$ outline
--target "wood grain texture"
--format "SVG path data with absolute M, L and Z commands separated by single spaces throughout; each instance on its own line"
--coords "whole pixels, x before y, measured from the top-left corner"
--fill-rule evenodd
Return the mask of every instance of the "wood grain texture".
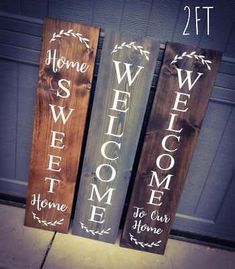
M 207 108 L 209 98 L 215 79 L 221 56 L 219 52 L 202 49 L 198 49 L 176 43 L 168 43 L 166 49 L 151 113 L 145 137 L 132 195 L 121 240 L 121 245 L 127 247 L 155 253 L 163 254 L 165 249 L 168 237 L 188 170 L 204 116 Z M 174 121 L 173 130 L 179 130 L 183 128 L 180 134 L 168 129 L 170 119 L 169 115 L 174 112 L 172 108 L 174 107 L 176 96 L 175 91 L 179 91 L 185 94 L 190 94 L 187 104 L 188 110 L 185 112 L 177 112 L 177 119 Z M 178 76 L 176 68 L 184 70 L 192 71 L 192 82 L 196 79 L 198 72 L 203 74 L 189 92 L 187 83 L 179 90 Z M 185 56 L 179 59 L 175 64 L 170 64 L 176 55 L 182 55 L 185 51 L 188 54 L 196 50 L 196 55 L 201 55 L 213 62 L 210 64 L 211 72 L 201 60 L 193 57 L 189 58 Z M 162 142 L 164 137 L 169 134 L 180 135 L 180 143 L 173 139 L 168 139 L 167 148 L 175 151 L 168 153 L 162 146 Z M 157 167 L 157 158 L 161 155 L 166 153 L 171 155 L 176 163 L 169 169 L 171 163 L 167 157 Z M 160 200 L 157 198 L 150 200 L 152 190 L 163 192 Z M 160 186 L 157 186 L 155 179 L 151 185 L 152 171 L 156 172 L 158 176 Z M 173 175 L 170 181 L 167 189 L 163 179 L 170 174 Z M 136 216 L 137 207 L 142 209 L 138 211 L 144 211 L 143 215 Z M 161 234 L 156 232 L 157 229 L 161 229 Z M 186 109 L 184 105 L 179 109 Z M 148 203 L 153 200 L 155 203 Z M 182 73 L 184 79 L 186 75 Z M 165 170 L 159 168 L 159 166 L 164 168 Z M 159 197 L 159 193 L 154 195 Z
M 99 33 L 98 28 L 46 18 L 44 23 L 43 40 L 40 63 L 38 88 L 34 123 L 28 191 L 26 208 L 25 225 L 45 229 L 62 232 L 67 232 L 69 225 L 72 205 L 82 142 L 90 92 Z M 86 62 L 89 67 L 86 72 L 78 72 L 73 68 L 63 68 L 53 71 L 53 64 L 46 65 L 45 59 L 48 55 L 47 50 L 57 50 L 57 59 L 63 56 L 68 60 L 82 63 Z M 32 204 L 33 194 L 40 195 L 41 200 L 46 199 L 51 202 L 65 204 L 68 208 L 63 212 L 54 208 L 45 207 L 38 211 L 37 205 Z M 70 108 L 74 109 L 70 116 L 64 125 L 61 116 L 56 122 L 53 118 L 52 111 L 49 104 L 64 107 L 65 116 L 69 114 Z M 54 41 L 50 43 L 53 33 L 59 33 L 62 29 L 66 32 L 71 29 L 76 33 L 80 33 L 82 37 L 88 39 L 89 50 L 78 36 L 68 36 L 63 34 Z M 52 141 L 52 130 L 65 133 L 62 142 L 56 141 L 57 147 L 51 147 Z M 65 88 L 69 88 L 70 94 L 67 98 L 63 98 L 57 95 L 59 91 L 61 95 L 68 95 L 59 86 L 59 79 L 65 79 L 70 81 L 70 87 L 64 83 Z M 49 167 L 49 154 L 62 157 L 58 165 L 53 164 L 52 169 L 61 171 L 52 171 Z M 49 192 L 50 180 L 45 180 L 45 176 L 57 179 L 61 182 L 54 183 L 54 192 Z M 58 107 L 55 107 L 56 114 L 58 114 Z M 56 139 L 61 139 L 60 134 Z M 54 159 L 55 163 L 59 159 Z M 58 148 L 63 146 L 64 144 L 64 148 Z
M 26 197 L 26 184 L 28 177 L 29 155 L 32 137 L 31 131 L 33 114 L 31 98 L 34 98 L 37 81 L 37 77 L 41 46 L 42 26 L 42 19 L 37 19 L 45 14 L 44 1 L 11 1 L 0 1 L 0 22 L 1 34 L 0 51 L 2 80 L 1 87 L 1 108 L 2 112 L 0 118 L 1 133 L 0 152 L 0 187 L 1 193 L 21 197 Z M 193 210 L 194 204 L 200 204 L 204 199 L 197 200 L 201 192 L 201 187 L 207 178 L 207 170 L 211 170 L 209 180 L 214 187 L 209 193 L 203 192 L 204 196 L 212 202 L 215 198 L 214 193 L 219 192 L 222 183 L 220 174 L 227 177 L 232 172 L 223 166 L 218 174 L 217 165 L 213 163 L 213 159 L 222 164 L 226 162 L 226 158 L 233 159 L 229 146 L 218 148 L 218 144 L 213 142 L 218 140 L 219 133 L 230 132 L 230 130 L 217 130 L 224 126 L 227 119 L 226 116 L 230 109 L 234 109 L 235 97 L 234 84 L 228 75 L 229 73 L 233 79 L 235 72 L 235 52 L 234 48 L 235 40 L 235 28 L 233 24 L 234 12 L 234 1 L 227 1 L 225 6 L 222 1 L 216 0 L 211 3 L 197 0 L 197 6 L 213 5 L 215 8 L 211 11 L 210 22 L 210 36 L 206 36 L 206 24 L 199 22 L 200 31 L 204 28 L 204 33 L 201 38 L 199 47 L 206 47 L 212 49 L 224 49 L 223 60 L 210 101 L 212 108 L 209 115 L 208 121 L 204 120 L 197 146 L 197 155 L 190 167 L 190 172 L 181 198 L 181 202 L 177 210 L 179 214 L 174 223 L 173 230 L 184 231 L 229 240 L 234 240 L 235 232 L 231 230 L 234 225 L 234 214 L 228 212 L 230 205 L 234 203 L 232 188 L 228 186 L 229 193 L 219 194 L 227 198 L 225 202 L 217 208 L 218 214 L 213 224 L 201 222 L 201 210 L 197 213 Z M 48 2 L 48 15 L 58 18 L 62 17 L 67 20 L 102 26 L 106 29 L 118 29 L 122 17 L 131 14 L 126 9 L 130 9 L 134 6 L 136 1 L 132 1 L 132 7 L 125 5 L 126 1 L 89 0 L 69 1 L 53 0 Z M 185 43 L 192 42 L 192 34 L 183 40 L 182 33 L 187 17 L 179 0 L 160 0 L 152 1 L 151 14 L 145 17 L 147 23 L 140 20 L 130 28 L 131 21 L 122 25 L 122 30 L 132 32 L 143 30 L 142 34 L 154 37 L 164 41 L 172 41 L 172 33 L 176 33 L 174 37 L 175 42 Z M 190 25 L 195 28 L 195 18 L 192 12 Z M 19 91 L 18 98 L 13 96 L 17 87 Z M 196 6 L 194 2 L 190 1 L 184 4 Z M 16 63 L 20 64 L 19 71 L 15 70 Z M 222 145 L 226 136 L 221 135 Z M 231 223 L 227 225 L 227 219 L 233 219 Z M 16 160 L 16 172 L 13 166 Z M 25 71 L 21 72 L 23 63 Z M 213 152 L 217 152 L 218 156 L 214 156 Z M 214 202 L 212 210 L 216 210 Z M 141 13 L 133 10 L 137 15 Z M 200 10 L 199 15 L 204 15 Z M 207 215 L 211 214 L 210 208 Z M 143 8 L 139 4 L 137 8 Z M 136 19 L 132 15 L 132 21 Z M 146 26 L 146 32 L 142 25 Z M 184 17 L 185 21 L 180 21 Z M 203 212 L 204 217 L 207 212 Z M 29 124 L 28 128 L 24 127 Z
M 80 183 L 76 210 L 72 230 L 73 234 L 108 242 L 114 243 L 117 235 L 121 216 L 133 163 L 141 129 L 148 98 L 155 65 L 159 49 L 159 42 L 149 38 L 135 38 L 129 35 L 107 32 L 105 36 L 102 52 L 99 72 L 92 111 L 86 148 Z M 131 64 L 130 69 L 133 77 L 138 70 L 137 66 L 144 66 L 138 75 L 132 85 L 130 86 L 126 77 L 118 84 L 115 66 L 113 61 L 120 61 L 120 72 L 122 76 L 125 71 L 125 67 L 124 63 Z M 125 113 L 112 110 L 115 94 L 113 89 L 123 91 L 130 94 L 129 98 L 122 93 L 121 99 L 128 99 L 126 104 L 118 102 L 118 108 L 125 110 L 128 106 L 129 110 Z M 124 46 L 116 51 L 115 53 L 111 53 L 116 44 L 120 45 L 124 42 L 129 45 L 132 41 L 137 46 L 143 46 L 143 49 L 150 52 L 148 61 L 145 56 L 140 53 L 139 49 L 129 48 Z M 105 203 L 107 196 L 100 200 L 94 195 L 93 199 L 87 200 L 91 197 L 92 187 L 91 183 L 96 185 L 101 198 L 111 188 L 115 189 L 112 193 L 110 204 Z M 102 164 L 106 164 L 111 165 L 116 172 L 115 180 L 106 181 L 110 176 L 111 172 L 111 168 L 102 169 L 102 178 L 107 182 L 103 182 L 96 176 L 97 167 Z M 99 210 L 99 214 L 102 214 L 102 223 L 89 221 L 91 218 L 92 206 L 98 206 L 104 208 Z M 117 160 L 107 160 L 101 153 L 101 148 L 104 143 L 111 140 L 121 144 L 119 149 L 117 146 L 109 145 L 106 149 L 106 155 Z M 119 134 L 123 133 L 122 137 L 117 137 L 107 134 L 110 121 L 109 115 L 117 117 L 112 128 L 112 133 Z

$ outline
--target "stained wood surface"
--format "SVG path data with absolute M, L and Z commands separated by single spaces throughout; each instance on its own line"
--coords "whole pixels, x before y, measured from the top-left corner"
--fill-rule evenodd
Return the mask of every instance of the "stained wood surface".
M 221 56 L 219 52 L 203 49 L 198 49 L 177 43 L 168 43 L 166 49 L 155 96 L 141 154 L 140 160 L 126 219 L 120 245 L 127 247 L 145 251 L 163 254 L 164 252 L 177 207 L 191 161 L 208 103 L 217 72 Z M 187 99 L 187 104 L 188 110 L 185 112 L 176 112 L 177 118 L 174 122 L 174 130 L 179 130 L 183 128 L 181 134 L 166 130 L 169 126 L 170 114 L 174 112 L 172 109 L 175 101 L 176 95 L 175 91 L 190 94 L 190 99 L 184 97 L 183 100 Z M 192 82 L 197 78 L 197 72 L 204 73 L 189 92 L 187 83 L 179 90 L 178 77 L 176 68 L 192 71 Z M 174 166 L 170 169 L 165 171 L 157 167 L 156 160 L 160 155 L 166 153 L 170 154 L 174 158 L 175 162 Z M 203 65 L 200 58 L 190 57 L 184 56 L 175 63 L 171 64 L 176 55 L 180 56 L 185 52 L 189 54 L 195 51 L 195 55 L 203 55 L 206 60 L 213 61 L 209 65 L 211 70 L 208 69 L 205 63 Z M 152 186 L 147 186 L 151 183 L 152 171 L 156 171 L 159 179 L 159 184 L 169 174 L 173 175 L 169 185 L 169 190 L 165 189 L 166 184 L 159 185 L 158 187 L 154 179 Z M 170 153 L 165 151 L 161 146 L 163 138 L 168 134 L 180 135 L 180 140 L 179 144 L 175 139 L 169 139 L 166 146 L 171 149 L 179 149 Z M 152 193 L 151 188 L 155 191 L 162 191 L 163 195 L 155 194 L 158 198 L 160 195 L 162 200 L 154 199 L 155 204 L 149 204 L 150 198 Z M 165 160 L 161 163 L 161 167 L 169 167 L 169 159 Z M 138 208 L 142 214 L 134 215 Z M 162 229 L 161 233 L 157 234 L 156 229 Z M 181 102 L 179 108 L 185 109 Z M 136 223 L 140 224 L 139 229 L 137 229 Z M 186 73 L 182 73 L 183 81 Z
M 105 29 L 110 28 L 123 31 L 136 32 L 160 39 L 163 43 L 167 40 L 220 50 L 224 51 L 224 55 L 210 100 L 209 110 L 204 121 L 188 177 L 178 210 L 178 215 L 174 224 L 174 230 L 190 232 L 222 239 L 235 241 L 235 216 L 229 210 L 230 204 L 234 204 L 233 191 L 229 182 L 233 175 L 234 165 L 230 165 L 234 156 L 233 145 L 228 144 L 227 140 L 233 142 L 233 134 L 229 126 L 233 126 L 233 117 L 228 113 L 234 111 L 235 97 L 234 85 L 235 65 L 234 57 L 235 31 L 233 27 L 234 9 L 234 0 L 228 0 L 224 6 L 223 1 L 215 0 L 213 4 L 214 8 L 210 15 L 210 36 L 206 36 L 206 21 L 199 21 L 199 37 L 194 39 L 195 25 L 193 14 L 195 1 L 161 0 L 153 1 L 149 8 L 149 16 L 145 16 L 145 10 L 143 10 L 143 1 L 80 0 L 67 2 L 58 0 L 38 1 L 18 0 L 16 5 L 15 1 L 0 1 L 1 8 L 0 21 L 0 51 L 1 85 L 0 98 L 1 102 L 0 125 L 2 130 L 0 140 L 0 180 L 1 198 L 5 199 L 4 194 L 25 198 L 26 196 L 32 135 L 33 116 L 35 95 L 37 86 L 37 77 L 41 44 L 42 20 L 37 18 L 49 16 L 92 25 L 97 25 Z M 190 36 L 181 36 L 187 19 L 187 14 L 183 10 L 185 5 L 191 5 Z M 211 204 L 217 213 L 216 219 L 211 219 Z M 207 207 L 202 206 L 205 200 L 200 198 L 202 195 L 207 199 Z M 217 208 L 214 202 L 215 193 L 221 195 L 216 200 Z M 134 18 L 130 16 L 132 10 L 139 16 Z M 200 18 L 205 19 L 204 12 L 199 12 Z M 223 205 L 219 203 L 225 199 Z M 224 177 L 221 182 L 221 173 Z M 229 219 L 234 220 L 228 224 Z M 201 206 L 204 211 L 202 215 Z M 206 221 L 201 222 L 202 218 Z
M 88 26 L 75 23 L 70 23 L 48 18 L 44 21 L 43 39 L 40 63 L 37 98 L 34 122 L 29 180 L 25 220 L 25 225 L 45 229 L 62 232 L 67 232 L 69 226 L 73 199 L 82 142 L 91 86 L 99 32 L 98 28 Z M 52 65 L 46 65 L 45 60 L 48 55 L 47 50 L 52 50 L 56 49 L 58 59 L 63 56 L 67 60 L 81 63 L 85 62 L 89 67 L 87 71 L 82 73 L 77 71 L 73 68 L 62 68 L 55 72 Z M 55 208 L 46 207 L 38 210 L 37 205 L 31 201 L 35 194 L 42 200 L 46 199 L 50 202 L 65 204 L 67 208 L 64 212 L 59 211 Z M 74 110 L 64 125 L 60 116 L 57 122 L 53 119 L 52 111 L 49 105 L 52 105 L 64 107 L 65 118 L 72 108 Z M 70 81 L 70 88 L 66 82 L 61 83 L 70 90 L 70 96 L 63 98 L 58 96 L 57 89 L 63 97 L 68 94 L 63 90 L 59 89 L 58 83 L 61 78 Z M 49 164 L 49 154 L 62 157 L 60 161 L 56 158 L 52 162 L 59 162 L 59 165 L 52 164 L 52 169 L 61 171 L 54 171 L 48 170 Z M 51 147 L 52 139 L 51 130 L 64 133 L 64 137 L 58 134 L 57 139 L 62 139 L 62 141 L 55 141 L 56 147 Z M 57 178 L 61 183 L 55 182 L 53 192 L 49 192 L 50 180 L 45 180 L 45 177 Z M 62 29 L 66 33 L 70 30 L 70 34 L 63 34 L 59 34 Z M 54 41 L 51 41 L 54 33 L 58 35 Z M 58 107 L 55 107 L 56 114 L 58 114 Z M 86 47 L 85 41 L 87 43 L 89 48 Z M 71 36 L 72 32 L 76 36 Z M 58 148 L 63 146 L 64 144 L 64 148 Z
M 78 235 L 107 242 L 114 243 L 116 239 L 123 207 L 133 163 L 141 129 L 151 85 L 152 78 L 160 44 L 155 40 L 148 38 L 135 38 L 129 35 L 114 33 L 116 32 L 106 32 L 102 50 L 101 60 L 92 111 L 84 159 L 74 220 L 73 222 L 72 233 Z M 126 76 L 118 85 L 116 71 L 113 61 L 120 61 L 120 72 L 122 76 L 125 71 L 124 63 L 131 64 L 130 69 L 133 77 L 137 71 L 139 66 L 143 67 L 132 85 L 129 86 Z M 107 164 L 112 166 L 117 171 L 114 180 L 107 182 L 103 182 L 98 179 L 96 173 L 97 167 L 102 164 Z M 128 100 L 126 104 L 118 102 L 118 106 L 124 111 L 128 106 L 129 110 L 125 113 L 112 110 L 115 94 L 114 89 L 126 92 L 130 94 L 129 98 L 122 94 L 119 98 Z M 92 188 L 92 184 L 96 186 L 101 198 L 110 188 L 114 189 L 110 200 L 110 204 L 105 203 L 107 196 L 99 202 L 95 194 L 92 200 L 88 200 L 91 196 Z M 110 145 L 106 149 L 106 154 L 112 158 L 116 157 L 116 160 L 107 160 L 101 154 L 101 148 L 104 143 L 111 140 L 121 144 L 120 148 Z M 97 213 L 102 214 L 103 223 L 97 223 L 90 221 L 91 217 L 92 206 L 98 206 L 104 209 L 97 209 Z M 117 137 L 105 134 L 108 129 L 110 119 L 108 115 L 117 117 L 112 128 L 112 132 L 120 135 L 123 131 L 123 136 Z M 146 58 L 141 52 L 139 48 L 135 49 L 132 45 L 128 46 L 132 41 L 135 46 L 141 46 L 142 50 L 150 51 Z M 108 179 L 111 173 L 110 169 L 102 169 L 102 177 Z M 116 45 L 121 46 L 113 54 L 112 52 Z M 124 41 L 127 46 L 122 45 Z

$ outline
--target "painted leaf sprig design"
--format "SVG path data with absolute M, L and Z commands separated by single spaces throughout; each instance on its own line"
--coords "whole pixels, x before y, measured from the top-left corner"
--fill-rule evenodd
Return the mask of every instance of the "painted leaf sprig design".
M 52 42 L 56 40 L 58 38 L 60 38 L 64 36 L 71 37 L 79 38 L 79 41 L 85 45 L 88 49 L 90 48 L 88 43 L 90 39 L 83 37 L 81 33 L 77 33 L 72 30 L 74 29 L 71 29 L 67 31 L 66 31 L 62 29 L 59 33 L 53 33 L 53 35 L 51 39 L 50 38 L 50 42 Z
M 97 235 L 109 234 L 109 233 L 111 229 L 111 228 L 104 229 L 100 231 L 96 231 L 91 229 L 89 229 L 81 222 L 80 221 L 81 229 L 82 229 L 86 231 L 87 233 L 91 233 L 93 235 L 99 234 Z
M 63 218 L 59 220 L 56 220 L 52 222 L 52 221 L 47 222 L 46 220 L 42 220 L 35 214 L 37 213 L 32 212 L 33 218 L 33 219 L 37 220 L 39 224 L 42 224 L 46 226 L 51 226 L 62 225 L 64 220 Z
M 211 70 L 210 64 L 213 63 L 209 60 L 205 59 L 205 56 L 204 55 L 196 54 L 196 51 L 192 51 L 191 53 L 184 52 L 180 55 L 176 55 L 172 61 L 171 64 L 173 64 L 177 62 L 177 61 L 182 59 L 186 57 L 189 58 L 194 58 L 199 61 L 209 69 L 207 70 Z
M 136 46 L 136 42 L 132 42 L 128 43 L 124 42 L 120 45 L 116 44 L 114 48 L 111 53 L 112 54 L 118 51 L 118 50 L 122 50 L 123 48 L 127 48 L 131 49 L 132 48 L 137 51 L 143 56 L 145 57 L 148 62 L 149 60 L 149 56 L 147 56 L 151 53 L 150 52 L 146 50 L 144 50 L 143 46 L 137 45 Z
M 157 246 L 155 247 L 159 246 L 162 241 L 160 240 L 157 242 L 145 243 L 141 241 L 139 241 L 130 233 L 129 232 L 130 240 L 131 241 L 132 241 L 136 244 L 134 245 L 138 245 L 142 247 L 143 248 L 147 247 L 152 248 L 153 246 Z

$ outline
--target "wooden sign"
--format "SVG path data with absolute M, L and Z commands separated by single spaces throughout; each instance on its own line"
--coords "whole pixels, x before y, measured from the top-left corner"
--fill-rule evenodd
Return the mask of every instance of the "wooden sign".
M 27 199 L 25 221 L 25 225 L 50 230 L 62 232 L 67 232 L 69 226 L 73 199 L 82 142 L 90 92 L 99 33 L 99 29 L 92 27 L 75 23 L 70 23 L 48 18 L 44 22 L 43 40 L 39 72 L 39 77 L 36 108 L 34 120 L 34 124 L 28 192 Z
M 117 236 L 119 225 L 133 163 L 139 138 L 151 85 L 155 65 L 160 44 L 155 40 L 148 38 L 133 38 L 129 35 L 108 32 L 105 35 L 98 78 L 92 112 L 81 177 L 75 216 L 72 228 L 72 233 L 78 235 L 107 242 L 114 243 Z
M 144 145 L 141 155 L 132 195 L 121 240 L 121 245 L 127 247 L 155 253 L 163 254 L 166 246 L 167 241 L 178 203 L 184 184 L 203 120 L 207 107 L 210 94 L 212 90 L 221 56 L 219 52 L 203 49 L 199 49 L 175 43 L 168 43 L 166 48 L 155 97 L 144 141 Z

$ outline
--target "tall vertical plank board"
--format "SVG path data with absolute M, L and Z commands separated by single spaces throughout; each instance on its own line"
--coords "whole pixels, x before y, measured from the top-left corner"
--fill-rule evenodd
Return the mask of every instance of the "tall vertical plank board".
M 149 38 L 134 38 L 129 35 L 107 32 L 105 35 L 98 78 L 92 112 L 80 183 L 75 215 L 72 228 L 73 235 L 74 234 L 111 243 L 115 243 L 130 176 L 138 142 L 150 90 L 152 78 L 159 48 L 159 42 Z
M 150 117 L 146 133 L 136 176 L 132 195 L 121 240 L 121 245 L 127 247 L 160 254 L 164 253 L 167 241 L 178 203 L 196 144 L 211 92 L 218 68 L 221 56 L 219 52 L 215 51 L 195 48 L 175 43 L 168 43 L 166 47 L 163 63 Z
M 43 40 L 40 63 L 38 87 L 34 124 L 27 200 L 25 220 L 25 225 L 50 230 L 62 232 L 67 232 L 69 226 L 73 199 L 82 142 L 90 92 L 99 33 L 99 29 L 94 27 L 47 18 L 44 22 Z

